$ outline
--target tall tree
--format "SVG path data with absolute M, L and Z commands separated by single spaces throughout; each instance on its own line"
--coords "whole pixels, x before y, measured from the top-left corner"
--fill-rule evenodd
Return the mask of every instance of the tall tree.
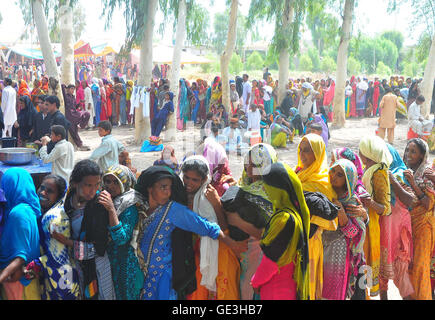
M 186 0 L 178 0 L 178 7 L 177 28 L 175 45 L 173 54 L 172 67 L 172 78 L 171 83 L 174 96 L 173 103 L 174 101 L 174 114 L 169 115 L 169 119 L 168 126 L 166 133 L 166 140 L 174 142 L 177 130 L 176 123 L 176 118 L 178 102 L 179 83 L 181 62 L 181 53 L 186 34 L 186 27 L 185 27 L 187 11 L 186 4 Z
M 204 43 L 204 34 L 208 25 L 208 12 L 193 0 L 160 0 L 160 9 L 166 17 L 173 15 L 175 19 L 174 29 L 176 29 L 176 35 L 171 72 L 171 90 L 173 91 L 174 95 L 173 99 L 175 107 L 175 112 L 169 116 L 169 120 L 165 137 L 166 141 L 174 141 L 176 133 L 176 114 L 178 102 L 179 84 L 181 61 L 181 54 L 187 34 L 187 40 L 194 45 L 200 45 Z M 164 22 L 161 27 L 161 32 L 164 32 Z
M 390 10 L 398 10 L 402 4 L 406 3 L 410 4 L 414 11 L 413 12 L 414 19 L 411 23 L 411 28 L 424 23 L 425 27 L 425 32 L 427 32 L 431 35 L 432 41 L 424 73 L 424 77 L 420 89 L 422 94 L 425 98 L 425 103 L 423 104 L 422 111 L 423 115 L 428 118 L 430 113 L 433 92 L 434 88 L 435 70 L 435 0 L 390 0 Z
M 351 37 L 351 33 L 353 14 L 355 6 L 355 0 L 345 0 L 343 16 L 343 22 L 341 30 L 341 38 L 337 58 L 336 88 L 333 102 L 334 106 L 334 125 L 338 127 L 343 127 L 345 123 L 345 84 L 347 75 L 348 48 Z
M 50 39 L 49 34 L 46 16 L 46 10 L 48 10 L 48 7 L 44 8 L 42 0 L 24 0 L 20 0 L 19 4 L 22 11 L 24 20 L 26 25 L 31 25 L 33 20 L 36 26 L 38 37 L 46 68 L 46 72 L 48 75 L 59 79 L 58 69 Z
M 103 13 L 106 17 L 106 27 L 111 26 L 111 19 L 115 9 L 120 8 L 124 11 L 124 15 L 126 23 L 126 42 L 122 49 L 122 53 L 130 52 L 133 45 L 140 45 L 141 50 L 140 59 L 140 69 L 138 81 L 138 85 L 144 87 L 148 87 L 152 79 L 153 55 L 153 49 L 152 44 L 155 21 L 155 17 L 158 6 L 158 0 L 101 0 L 104 6 Z M 135 114 L 135 140 L 137 144 L 140 144 L 151 135 L 150 124 L 150 118 L 145 116 L 140 108 Z
M 220 13 L 216 13 L 214 17 L 213 28 L 213 34 L 210 40 L 212 46 L 220 56 L 225 49 L 227 39 L 230 14 L 229 7 L 224 12 Z M 246 26 L 246 17 L 239 12 L 237 19 L 237 28 L 236 44 L 235 46 L 236 50 L 240 52 L 243 48 L 246 42 L 247 38 L 249 34 L 254 37 L 258 37 L 254 29 L 250 31 Z
M 266 22 L 275 21 L 275 27 L 274 36 L 271 45 L 276 55 L 279 55 L 279 70 L 278 103 L 280 103 L 285 96 L 286 85 L 288 81 L 289 69 L 290 51 L 294 54 L 299 51 L 300 28 L 306 9 L 306 0 L 272 0 L 268 1 L 256 0 L 252 0 L 251 3 L 248 16 L 248 27 L 253 27 L 258 20 L 266 20 Z
M 230 109 L 230 97 L 229 74 L 229 64 L 232 57 L 236 42 L 237 32 L 236 34 L 237 26 L 237 21 L 239 1 L 237 0 L 231 0 L 231 5 L 228 32 L 227 40 L 225 49 L 220 58 L 221 64 L 222 93 L 222 103 L 228 113 Z
M 72 8 L 72 12 L 73 18 L 72 16 L 73 31 L 74 41 L 78 40 L 82 35 L 87 25 L 86 20 L 86 15 L 84 9 L 77 0 L 70 0 L 71 5 L 68 5 Z M 50 19 L 49 21 L 50 38 L 52 42 L 56 43 L 61 42 L 61 35 L 59 19 L 56 19 L 58 15 L 54 15 L 54 19 Z M 59 15 L 63 14 L 62 11 L 59 7 Z M 57 8 L 53 10 L 57 13 Z M 66 0 L 57 0 L 61 2 Z M 65 5 L 64 3 L 60 6 Z

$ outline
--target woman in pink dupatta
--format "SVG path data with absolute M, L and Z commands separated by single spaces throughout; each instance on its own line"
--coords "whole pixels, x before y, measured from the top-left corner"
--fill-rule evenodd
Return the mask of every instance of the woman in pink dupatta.
M 353 93 L 351 97 L 351 102 L 350 117 L 355 117 L 357 116 L 356 109 L 356 94 L 357 84 L 355 76 L 352 76 L 351 80 L 350 81 L 350 86 L 352 87 L 353 91 Z
M 413 248 L 411 218 L 408 207 L 412 206 L 412 202 L 415 200 L 413 195 L 408 186 L 403 173 L 407 168 L 399 154 L 391 145 L 387 144 L 390 152 L 393 158 L 393 162 L 390 166 L 391 204 L 392 215 L 386 216 L 381 216 L 380 221 L 381 233 L 380 237 L 381 253 L 380 274 L 379 279 L 381 300 L 388 300 L 388 282 L 391 278 L 399 291 L 403 299 L 408 299 L 414 292 L 413 286 L 408 273 L 408 268 L 413 255 Z
M 361 205 L 356 194 L 356 188 L 358 180 L 357 169 L 353 163 L 346 159 L 339 159 L 331 166 L 329 174 L 332 186 L 337 195 L 338 199 L 335 203 L 340 209 L 338 214 L 339 228 L 335 231 L 329 231 L 325 230 L 322 237 L 324 254 L 323 271 L 323 283 L 322 298 L 328 300 L 344 300 L 353 296 L 355 289 L 359 283 L 358 278 L 361 265 L 364 264 L 364 252 L 363 247 L 366 231 L 366 226 L 365 222 L 367 214 Z M 357 214 L 351 214 L 348 208 L 350 205 L 359 207 L 361 211 Z
M 323 105 L 327 111 L 328 117 L 330 122 L 333 122 L 333 101 L 335 93 L 335 81 L 332 79 L 330 79 L 330 84 L 328 88 L 324 92 Z
M 85 97 L 84 90 L 82 84 L 82 82 L 76 81 L 76 104 L 80 106 L 84 112 L 86 110 L 85 107 L 84 103 Z
M 101 97 L 101 107 L 100 120 L 103 121 L 108 120 L 109 118 L 107 112 L 107 99 L 106 90 L 104 84 L 102 80 L 99 80 L 99 84 Z
M 204 141 L 204 149 L 203 156 L 207 159 L 212 177 L 211 185 L 216 189 L 221 198 L 226 191 L 231 185 L 235 185 L 236 181 L 232 178 L 227 155 L 224 147 L 220 144 L 212 136 Z
M 377 79 L 374 83 L 373 101 L 373 116 L 377 116 L 378 114 L 379 103 L 380 91 L 380 86 L 381 84 Z

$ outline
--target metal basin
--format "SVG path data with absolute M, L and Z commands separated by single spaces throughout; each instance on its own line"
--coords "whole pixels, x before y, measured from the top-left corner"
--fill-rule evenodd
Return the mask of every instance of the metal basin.
M 8 165 L 24 165 L 30 163 L 33 159 L 35 155 L 36 151 L 35 149 L 27 148 L 3 148 L 5 149 L 0 149 L 0 161 Z

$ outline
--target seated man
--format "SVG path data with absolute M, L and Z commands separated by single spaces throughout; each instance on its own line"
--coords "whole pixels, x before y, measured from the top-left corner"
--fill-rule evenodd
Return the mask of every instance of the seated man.
M 433 126 L 432 121 L 428 120 L 425 120 L 421 113 L 421 105 L 425 102 L 425 98 L 421 95 L 417 97 L 415 102 L 410 105 L 408 112 L 409 128 L 413 130 L 416 134 L 423 138 L 427 138 L 430 134 Z
M 230 126 L 224 129 L 221 136 L 225 137 L 226 141 L 225 148 L 227 153 L 237 151 L 238 153 L 241 149 L 242 143 L 242 134 L 239 128 L 239 119 L 235 118 L 232 118 L 231 121 Z

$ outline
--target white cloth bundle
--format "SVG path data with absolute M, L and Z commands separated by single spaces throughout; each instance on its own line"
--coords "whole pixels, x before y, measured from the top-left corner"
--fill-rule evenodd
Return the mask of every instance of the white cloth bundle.
M 201 285 L 211 291 L 216 292 L 216 278 L 218 274 L 218 260 L 219 242 L 218 240 L 214 240 L 208 237 L 201 237 L 200 242 L 200 269 L 202 277 L 201 281 Z M 193 211 L 211 222 L 217 223 L 217 219 L 215 211 L 205 195 L 208 186 L 211 180 L 210 173 L 208 173 L 207 181 L 203 184 L 194 196 L 193 205 Z M 202 156 L 191 156 L 184 161 L 195 160 L 205 163 L 209 169 L 208 161 Z

